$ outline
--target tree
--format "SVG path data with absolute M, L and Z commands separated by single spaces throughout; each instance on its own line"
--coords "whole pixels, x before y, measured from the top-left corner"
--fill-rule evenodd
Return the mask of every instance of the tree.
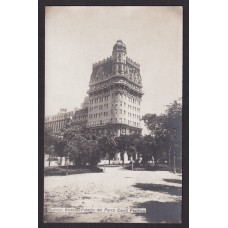
M 140 136 L 140 137 L 136 139 L 136 148 L 139 153 L 142 157 L 142 159 L 141 164 L 144 165 L 150 160 L 151 160 L 152 156 L 152 143 L 153 143 L 150 135 L 146 135 L 148 136 Z
M 48 127 L 45 126 L 44 129 L 44 154 L 48 154 L 49 156 L 49 165 L 50 167 L 51 158 L 55 153 L 54 147 L 57 141 L 57 137 L 52 133 L 52 129 Z
M 67 144 L 65 150 L 69 155 L 70 160 L 72 160 L 73 161 L 75 166 L 78 167 L 86 165 L 89 161 L 89 148 L 87 140 L 82 136 L 80 135 L 75 135 Z
M 97 166 L 98 162 L 99 163 L 102 156 L 101 151 L 99 149 L 98 145 L 98 141 L 93 139 L 91 139 L 87 141 L 88 145 L 88 148 L 90 152 L 90 159 L 89 163 L 91 167 L 93 167 Z
M 114 137 L 111 135 L 106 134 L 101 136 L 97 139 L 98 143 L 98 148 L 101 152 L 102 155 L 106 157 L 106 154 L 110 155 L 109 156 L 109 165 L 110 163 L 111 158 L 113 158 L 115 154 L 116 150 L 116 143 Z
M 121 134 L 120 136 L 115 138 L 117 150 L 120 152 L 120 156 L 122 160 L 122 165 L 124 165 L 124 154 L 127 152 L 130 145 L 129 137 L 130 136 L 126 135 Z
M 165 150 L 166 157 L 171 154 L 173 158 L 177 155 L 180 160 L 181 158 L 182 150 L 181 145 L 182 123 L 182 105 L 176 101 L 175 101 L 167 107 L 165 114 L 158 115 L 154 114 L 147 114 L 142 117 L 147 127 L 150 131 L 151 138 L 147 140 L 147 145 L 149 146 L 148 142 L 151 142 L 151 148 L 155 163 L 157 165 L 158 160 L 162 158 Z
M 58 144 L 57 143 L 57 148 L 60 154 L 62 153 L 64 155 L 68 157 L 69 154 L 69 160 L 73 161 L 74 165 L 79 167 L 88 164 L 91 166 L 96 166 L 100 160 L 100 153 L 97 149 L 97 135 L 93 133 L 91 129 L 88 128 L 84 125 L 79 126 L 77 122 L 72 118 L 68 118 L 63 128 L 60 130 L 59 135 L 60 140 Z
M 140 135 L 136 133 L 132 134 L 131 134 L 127 136 L 128 140 L 128 144 L 127 151 L 128 156 L 132 157 L 133 160 L 136 160 L 136 156 L 137 152 L 136 148 L 137 146 L 138 140 L 140 137 Z
M 66 144 L 60 135 L 59 137 L 58 135 L 58 139 L 55 144 L 54 147 L 56 155 L 60 157 L 60 164 L 62 164 L 62 159 L 65 155 L 66 156 L 65 148 Z
M 143 159 L 142 163 L 146 163 L 147 161 L 153 157 L 154 163 L 157 168 L 158 160 L 162 152 L 164 144 L 162 138 L 165 138 L 166 133 L 166 129 L 164 127 L 165 114 L 158 115 L 154 114 L 147 114 L 142 117 L 142 119 L 150 131 L 150 135 L 144 136 L 142 144 L 144 145 Z
M 167 130 L 169 135 L 170 145 L 170 152 L 173 159 L 174 161 L 174 157 L 179 161 L 179 165 L 181 165 L 182 161 L 182 105 L 180 102 L 176 101 L 174 101 L 174 102 L 167 106 L 166 113 L 165 127 Z

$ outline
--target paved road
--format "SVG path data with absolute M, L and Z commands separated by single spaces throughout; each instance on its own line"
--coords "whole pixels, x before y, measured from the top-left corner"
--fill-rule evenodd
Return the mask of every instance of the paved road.
M 81 174 L 66 176 L 53 176 L 45 177 L 45 218 L 45 222 L 58 222 L 71 223 L 83 222 L 101 223 L 99 222 L 107 223 L 111 222 L 116 223 L 132 223 L 175 222 L 181 222 L 180 216 L 181 214 L 181 175 L 165 171 L 134 171 L 126 170 L 121 167 L 107 167 L 104 173 L 95 173 Z M 61 208 L 88 209 L 90 210 L 99 208 L 103 208 L 104 212 L 90 212 L 86 213 L 70 212 L 46 212 L 49 208 Z M 117 212 L 117 209 L 129 209 L 132 208 L 146 208 L 146 213 L 139 213 Z M 107 212 L 108 209 L 114 209 L 115 213 L 111 211 Z

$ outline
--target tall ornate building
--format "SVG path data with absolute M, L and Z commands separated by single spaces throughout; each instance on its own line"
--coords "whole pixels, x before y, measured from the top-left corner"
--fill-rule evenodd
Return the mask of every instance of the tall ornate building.
M 82 124 L 100 133 L 105 133 L 109 128 L 118 136 L 124 134 L 141 133 L 140 118 L 140 107 L 143 93 L 142 90 L 142 82 L 140 72 L 140 65 L 127 57 L 126 45 L 120 40 L 118 40 L 113 47 L 112 56 L 97 63 L 93 64 L 91 78 L 90 78 L 88 94 L 81 106 L 81 109 L 69 112 L 62 110 L 57 114 L 46 118 L 45 122 L 46 126 L 52 127 L 54 131 L 58 131 L 63 126 L 66 121 L 65 119 L 70 117 L 75 119 L 80 124 Z
M 88 90 L 89 97 L 88 112 L 88 119 L 87 126 L 100 132 L 105 132 L 108 127 L 112 129 L 118 137 L 121 134 L 141 133 L 140 120 L 140 106 L 143 94 L 142 89 L 142 84 L 140 72 L 140 65 L 127 57 L 126 45 L 119 39 L 113 47 L 112 56 L 97 63 L 93 64 L 93 67 Z

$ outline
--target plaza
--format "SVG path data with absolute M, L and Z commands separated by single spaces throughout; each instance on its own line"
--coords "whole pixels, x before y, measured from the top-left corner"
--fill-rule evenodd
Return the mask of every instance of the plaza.
M 89 173 L 64 176 L 49 176 L 44 178 L 44 209 L 44 221 L 53 223 L 57 222 L 66 223 L 177 223 L 181 222 L 182 183 L 182 175 L 177 173 L 175 174 L 168 171 L 135 171 L 127 170 L 123 167 L 119 166 L 110 166 L 105 168 L 105 172 L 101 173 Z M 73 208 L 67 212 L 47 212 L 51 208 Z M 129 212 L 130 210 L 145 209 L 146 213 Z M 92 212 L 98 208 L 104 209 L 101 212 Z M 78 213 L 79 209 L 84 212 Z

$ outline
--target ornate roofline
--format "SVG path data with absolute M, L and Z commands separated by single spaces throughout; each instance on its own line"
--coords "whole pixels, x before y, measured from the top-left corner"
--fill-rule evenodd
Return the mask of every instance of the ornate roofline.
M 106 63 L 114 59 L 112 57 L 111 55 L 110 57 L 108 57 L 105 59 L 104 59 L 101 61 L 93 63 L 93 66 L 92 64 L 93 68 L 93 69 Z
M 126 57 L 126 59 L 127 63 L 128 63 L 139 69 L 140 69 L 140 64 L 138 64 L 138 63 L 133 61 L 133 60 L 128 57 Z

